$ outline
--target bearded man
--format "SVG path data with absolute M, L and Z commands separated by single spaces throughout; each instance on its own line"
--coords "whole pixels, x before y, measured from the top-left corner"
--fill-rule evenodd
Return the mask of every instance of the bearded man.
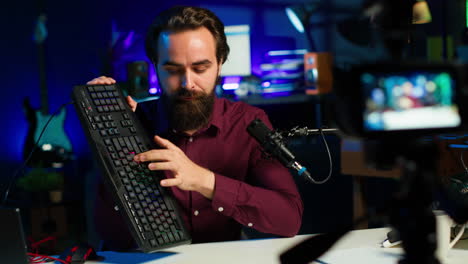
M 160 13 L 149 29 L 146 40 L 146 52 L 155 67 L 162 92 L 161 99 L 138 103 L 128 96 L 127 101 L 154 139 L 159 148 L 135 155 L 135 161 L 147 163 L 150 170 L 164 171 L 166 178 L 160 181 L 160 185 L 171 189 L 182 210 L 183 217 L 194 243 L 236 240 L 240 238 L 243 226 L 265 233 L 288 237 L 296 235 L 301 225 L 303 204 L 291 175 L 278 161 L 263 157 L 260 145 L 245 130 L 253 119 L 259 118 L 271 128 L 271 124 L 264 110 L 242 103 L 216 97 L 214 90 L 223 64 L 226 60 L 229 52 L 223 24 L 217 16 L 207 9 L 196 7 L 184 7 L 176 6 Z M 108 249 L 123 250 L 133 248 L 133 241 L 120 216 L 113 210 L 114 206 L 110 195 L 100 186 L 95 213 L 97 228 Z M 102 75 L 87 84 L 113 84 L 116 80 Z

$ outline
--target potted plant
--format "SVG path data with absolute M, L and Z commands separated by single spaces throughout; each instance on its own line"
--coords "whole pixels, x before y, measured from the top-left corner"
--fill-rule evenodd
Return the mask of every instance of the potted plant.
M 53 170 L 42 168 L 32 168 L 23 177 L 18 180 L 17 185 L 22 189 L 26 191 L 33 192 L 48 192 L 50 201 L 54 203 L 58 203 L 62 201 L 64 180 L 62 173 Z

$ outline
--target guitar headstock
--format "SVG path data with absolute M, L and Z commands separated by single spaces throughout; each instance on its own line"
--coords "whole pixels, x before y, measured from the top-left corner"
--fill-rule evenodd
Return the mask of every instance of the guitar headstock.
M 45 39 L 46 39 L 48 34 L 46 26 L 47 17 L 46 14 L 42 13 L 38 16 L 36 24 L 33 37 L 34 41 L 38 44 L 40 44 L 44 43 Z

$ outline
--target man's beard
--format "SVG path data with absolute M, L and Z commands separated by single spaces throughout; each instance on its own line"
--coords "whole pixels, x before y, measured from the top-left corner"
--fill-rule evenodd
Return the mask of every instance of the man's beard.
M 207 125 L 210 120 L 213 110 L 215 96 L 213 91 L 212 93 L 208 94 L 201 92 L 195 92 L 183 88 L 177 93 L 169 98 L 169 119 L 171 127 L 177 131 L 185 131 L 199 129 Z M 183 99 L 190 97 L 190 100 Z

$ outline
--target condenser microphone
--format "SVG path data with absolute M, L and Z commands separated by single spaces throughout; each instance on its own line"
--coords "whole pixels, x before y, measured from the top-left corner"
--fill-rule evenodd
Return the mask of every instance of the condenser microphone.
M 248 133 L 258 141 L 266 153 L 270 154 L 282 163 L 286 167 L 295 170 L 299 176 L 305 176 L 311 180 L 311 176 L 305 167 L 300 164 L 290 150 L 286 146 L 280 133 L 271 130 L 259 119 L 255 119 L 248 125 L 247 129 Z

